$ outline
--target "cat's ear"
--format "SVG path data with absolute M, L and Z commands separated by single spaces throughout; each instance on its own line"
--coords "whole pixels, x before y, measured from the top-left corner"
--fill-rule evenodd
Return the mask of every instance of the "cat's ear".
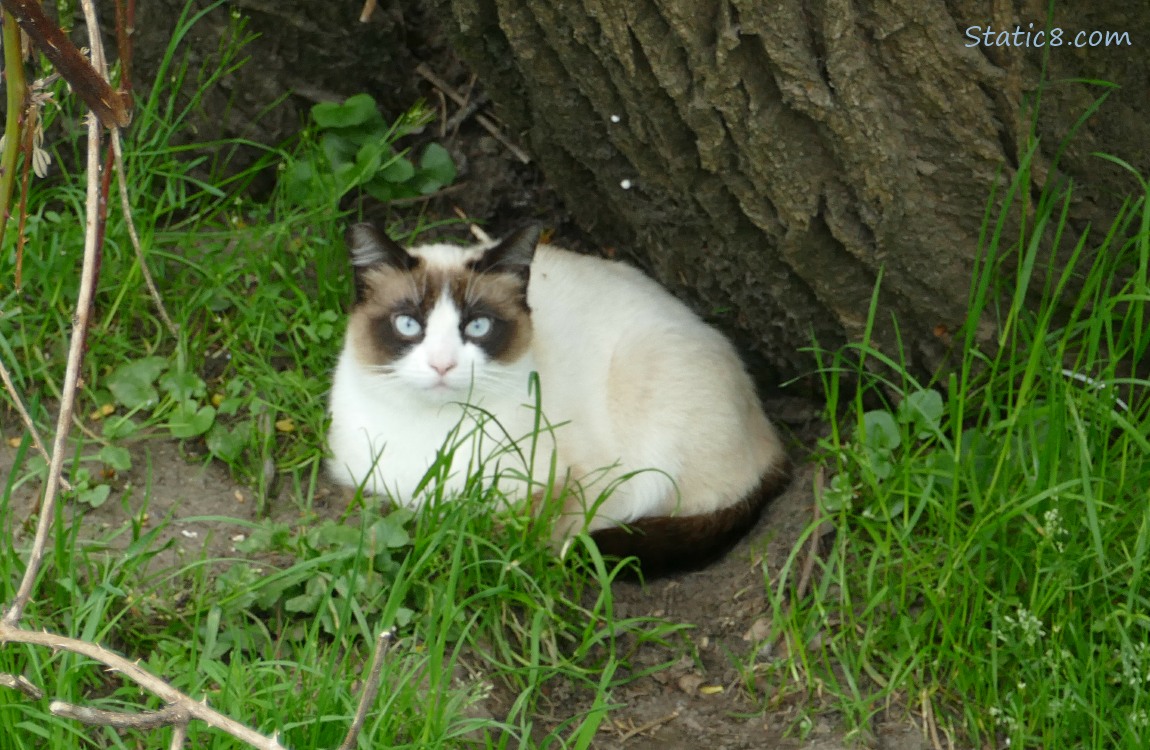
M 385 265 L 404 270 L 412 270 L 420 261 L 370 223 L 358 223 L 349 227 L 345 235 L 345 242 L 350 253 L 353 266 L 358 276 L 361 270 L 381 265 Z
M 506 237 L 493 247 L 485 251 L 483 255 L 473 263 L 473 268 L 480 272 L 505 272 L 517 274 L 526 281 L 529 277 L 531 263 L 542 232 L 542 227 L 537 224 L 529 224 Z

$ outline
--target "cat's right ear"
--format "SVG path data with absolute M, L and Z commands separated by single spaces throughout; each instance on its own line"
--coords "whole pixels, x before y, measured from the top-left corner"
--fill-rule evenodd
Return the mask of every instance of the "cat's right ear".
M 403 270 L 412 270 L 420 261 L 372 224 L 364 222 L 355 224 L 349 227 L 345 235 L 345 241 L 351 256 L 352 263 L 357 273 L 362 269 L 383 265 L 389 266 Z
M 358 223 L 349 227 L 345 235 L 345 241 L 351 257 L 355 280 L 356 303 L 361 302 L 366 298 L 368 291 L 365 273 L 369 269 L 387 266 L 402 270 L 411 270 L 420 262 L 401 246 L 370 223 Z

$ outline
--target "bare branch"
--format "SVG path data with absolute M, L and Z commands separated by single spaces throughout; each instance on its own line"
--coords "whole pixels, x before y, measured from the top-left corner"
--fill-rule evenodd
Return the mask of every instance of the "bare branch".
M 159 710 L 137 713 L 117 712 L 79 706 L 61 701 L 53 701 L 48 708 L 53 714 L 78 721 L 84 724 L 134 729 L 152 729 L 164 726 L 174 726 L 186 724 L 190 717 L 184 707 L 179 705 L 171 705 Z
M 6 687 L 20 691 L 33 700 L 38 700 L 43 698 L 43 691 L 36 686 L 24 677 L 5 673 L 0 673 L 0 686 Z
M 382 677 L 382 672 L 385 658 L 391 642 L 396 632 L 394 628 L 388 628 L 378 636 L 368 677 L 364 685 L 363 692 L 352 723 L 344 740 L 337 750 L 354 750 L 357 744 L 358 736 L 366 720 L 367 715 L 376 698 Z
M 481 114 L 475 117 L 476 121 L 494 137 L 498 140 L 515 156 L 524 164 L 531 163 L 531 157 L 502 132 L 489 118 Z M 416 69 L 416 73 L 432 84 L 461 107 L 467 107 L 467 100 L 445 81 L 434 73 L 426 65 L 421 63 Z
M 119 130 L 112 130 L 111 141 L 114 156 L 121 202 L 121 208 L 134 252 L 147 288 L 156 306 L 159 315 L 172 336 L 178 336 L 178 329 L 168 314 L 145 259 L 139 237 L 134 222 L 128 192 Z
M 35 448 L 47 462 L 51 463 L 51 458 L 34 422 L 26 408 L 7 367 L 0 357 L 0 375 L 16 409 L 20 416 L 31 438 Z M 60 481 L 62 489 L 71 490 L 70 484 L 61 477 Z
M 168 704 L 171 711 L 178 709 L 185 712 L 187 718 L 202 721 L 213 728 L 221 730 L 259 750 L 287 750 L 275 737 L 267 737 L 211 708 L 204 702 L 196 701 L 130 660 L 97 644 L 56 634 L 15 628 L 0 622 L 0 645 L 7 643 L 22 643 L 73 652 L 97 661 L 136 683 Z
M 182 750 L 187 737 L 187 724 L 178 724 L 173 727 L 173 733 L 171 742 L 169 748 L 171 750 Z
M 360 23 L 367 23 L 369 20 L 377 5 L 377 0 L 366 0 L 362 9 L 359 19 Z
M 830 519 L 823 518 L 822 507 L 825 482 L 825 469 L 821 466 L 815 476 L 815 485 L 813 513 L 813 521 L 818 525 L 810 538 L 806 556 L 803 563 L 799 580 L 795 590 L 795 599 L 800 599 L 807 595 L 815 565 L 819 559 L 819 546 L 822 539 L 834 530 L 833 523 Z
M 25 571 L 13 603 L 2 619 L 2 625 L 13 627 L 19 622 L 30 599 L 36 578 L 43 563 L 48 534 L 55 519 L 54 507 L 60 485 L 66 444 L 77 392 L 84 347 L 95 289 L 98 253 L 96 218 L 99 212 L 99 172 L 100 124 L 94 117 L 90 117 L 88 139 L 88 183 L 85 225 L 85 245 L 81 279 L 59 412 L 45 491 L 36 532 Z M 93 40 L 93 58 L 99 45 Z
M 131 102 L 130 98 L 112 89 L 100 72 L 103 64 L 102 55 L 97 61 L 95 50 L 97 43 L 94 38 L 90 41 L 93 51 L 93 62 L 89 63 L 59 27 L 45 15 L 38 0 L 0 0 L 0 4 L 10 13 L 20 26 L 36 43 L 39 48 L 106 127 L 127 126 L 131 120 Z

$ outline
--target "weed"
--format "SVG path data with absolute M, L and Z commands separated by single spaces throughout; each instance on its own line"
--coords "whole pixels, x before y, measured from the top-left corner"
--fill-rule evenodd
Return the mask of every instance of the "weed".
M 813 645 L 792 655 L 794 672 L 834 694 L 851 724 L 861 727 L 890 704 L 929 709 L 949 736 L 964 736 L 977 746 L 1135 748 L 1149 741 L 1146 642 L 1150 615 L 1145 568 L 1150 526 L 1150 383 L 1144 375 L 1150 295 L 1150 193 L 1133 197 L 1103 232 L 1085 232 L 1069 250 L 1067 266 L 1054 263 L 1074 188 L 1067 184 L 1048 189 L 1016 244 L 1002 236 L 1003 219 L 985 228 L 986 254 L 974 283 L 964 349 L 955 372 L 929 387 L 916 379 L 901 360 L 886 356 L 869 343 L 877 313 L 873 304 L 864 341 L 835 353 L 820 352 L 832 432 L 821 444 L 823 462 L 833 477 L 820 502 L 839 533 L 811 595 L 790 607 L 784 587 L 772 592 L 789 643 Z M 974 330 L 988 314 L 998 320 L 998 336 L 987 352 L 976 347 Z M 994 283 L 1012 246 L 1017 275 L 1004 278 L 1002 295 Z M 1025 162 L 1003 211 L 1028 181 Z M 857 393 L 844 402 L 845 377 L 862 384 Z

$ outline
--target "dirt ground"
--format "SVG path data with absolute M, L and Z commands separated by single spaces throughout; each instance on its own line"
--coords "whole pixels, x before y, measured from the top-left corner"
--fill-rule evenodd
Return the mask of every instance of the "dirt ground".
M 593 747 L 632 750 L 719 750 L 880 748 L 886 750 L 929 750 L 931 746 L 911 717 L 898 713 L 873 727 L 868 736 L 847 739 L 833 712 L 820 712 L 816 701 L 779 683 L 787 677 L 768 668 L 755 678 L 755 697 L 747 690 L 745 670 L 769 615 L 761 564 L 778 571 L 810 517 L 813 468 L 800 465 L 790 489 L 772 503 L 755 529 L 720 561 L 701 571 L 668 577 L 643 585 L 626 582 L 615 583 L 615 610 L 621 617 L 656 616 L 693 626 L 687 633 L 697 652 L 697 660 L 682 655 L 683 647 L 647 646 L 635 656 L 633 666 L 640 668 L 678 658 L 676 665 L 630 683 L 611 696 L 625 707 L 612 711 Z M 253 490 L 236 482 L 221 464 L 188 459 L 174 441 L 155 439 L 133 444 L 133 469 L 115 480 L 118 487 L 139 488 L 131 496 L 139 499 L 150 486 L 147 513 L 151 524 L 168 519 L 160 543 L 169 545 L 153 564 L 164 567 L 205 554 L 215 557 L 235 556 L 235 538 L 248 532 L 244 522 L 256 519 Z M 122 504 L 116 492 L 108 502 L 84 516 L 82 537 L 106 539 L 118 530 L 125 530 L 140 511 L 138 499 Z M 541 717 L 541 724 L 556 723 L 588 707 L 588 695 L 558 685 L 549 694 L 551 717 Z M 27 485 L 14 492 L 14 519 L 26 516 L 35 498 Z M 8 476 L 15 455 L 6 440 L 20 431 L 8 428 L 0 445 L 0 476 Z M 297 505 L 287 497 L 271 503 L 271 516 L 290 521 Z M 497 717 L 509 698 L 497 688 L 481 711 Z M 797 738 L 796 722 L 804 708 L 817 717 L 803 741 Z M 336 487 L 323 486 L 334 502 L 325 504 L 334 518 L 341 510 Z

